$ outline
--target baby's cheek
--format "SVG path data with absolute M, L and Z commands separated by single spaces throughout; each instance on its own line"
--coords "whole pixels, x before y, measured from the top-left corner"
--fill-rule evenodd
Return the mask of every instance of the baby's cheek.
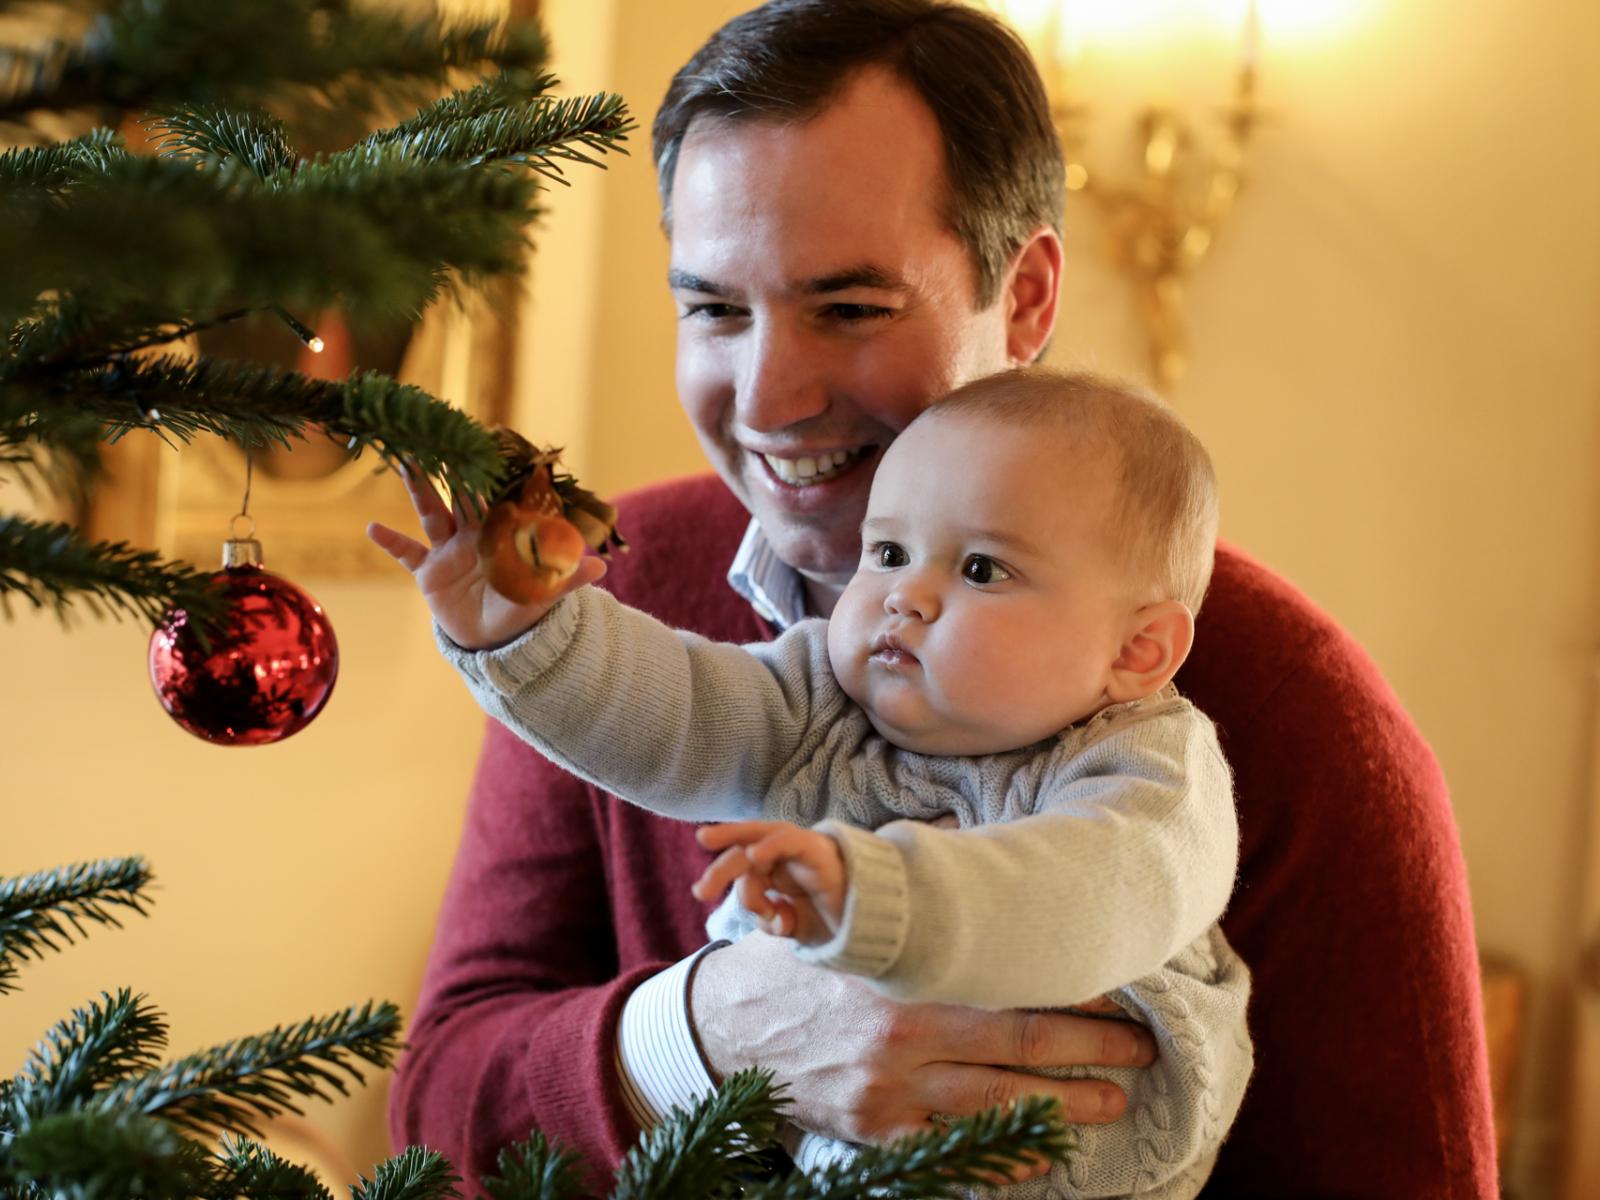
M 859 705 L 864 703 L 861 693 L 861 668 L 850 648 L 853 642 L 848 629 L 848 619 L 837 613 L 829 623 L 828 632 L 828 650 L 830 666 L 836 679 L 845 693 Z

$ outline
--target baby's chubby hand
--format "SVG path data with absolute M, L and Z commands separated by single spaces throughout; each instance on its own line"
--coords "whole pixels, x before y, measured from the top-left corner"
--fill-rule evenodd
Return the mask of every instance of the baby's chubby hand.
M 760 920 L 763 931 L 816 947 L 832 939 L 841 924 L 848 881 L 845 863 L 838 844 L 827 835 L 783 821 L 745 821 L 700 827 L 695 834 L 702 847 L 721 852 L 692 887 L 693 895 L 704 901 L 713 900 L 731 885 L 737 885 L 740 902 Z
M 451 510 L 427 481 L 404 471 L 402 477 L 428 543 L 427 547 L 410 537 L 375 521 L 367 526 L 367 536 L 411 572 L 433 616 L 446 635 L 466 650 L 490 649 L 508 643 L 538 623 L 565 595 L 605 575 L 605 562 L 595 556 L 585 556 L 556 594 L 537 602 L 520 603 L 505 596 L 491 586 L 479 559 L 478 545 L 482 522 L 478 514 L 459 504 Z

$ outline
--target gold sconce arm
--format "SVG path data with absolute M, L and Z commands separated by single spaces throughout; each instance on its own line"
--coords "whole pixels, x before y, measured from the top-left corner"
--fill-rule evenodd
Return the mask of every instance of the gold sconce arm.
M 1219 132 L 1205 145 L 1176 109 L 1156 105 L 1142 111 L 1136 128 L 1142 169 L 1132 182 L 1114 183 L 1088 165 L 1085 148 L 1089 109 L 1067 100 L 1067 71 L 1057 54 L 1047 54 L 1042 65 L 1052 100 L 1052 112 L 1064 151 L 1068 191 L 1089 198 L 1104 218 L 1111 261 L 1131 277 L 1148 338 L 1154 376 L 1161 387 L 1170 388 L 1185 374 L 1190 343 L 1183 308 L 1186 279 L 1207 256 L 1244 183 L 1244 160 L 1258 122 L 1256 54 L 1257 30 L 1253 5 L 1246 26 L 1245 54 L 1237 72 L 1233 98 L 1222 111 Z

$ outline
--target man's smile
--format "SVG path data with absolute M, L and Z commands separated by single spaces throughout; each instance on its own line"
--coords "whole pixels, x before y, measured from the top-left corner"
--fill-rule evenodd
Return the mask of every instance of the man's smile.
M 847 473 L 858 463 L 870 456 L 875 446 L 868 444 L 848 449 L 820 450 L 805 454 L 792 453 L 784 455 L 751 450 L 767 467 L 772 477 L 785 486 L 803 489 L 833 480 Z

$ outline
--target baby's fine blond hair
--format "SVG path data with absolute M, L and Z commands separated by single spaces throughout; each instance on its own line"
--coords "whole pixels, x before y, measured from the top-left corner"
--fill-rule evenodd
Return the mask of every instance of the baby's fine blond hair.
M 1113 542 L 1127 551 L 1131 578 L 1148 592 L 1147 600 L 1178 599 L 1197 615 L 1211 577 L 1218 523 L 1217 485 L 1210 457 L 1202 444 L 1165 402 L 1143 389 L 1087 372 L 1025 367 L 971 381 L 935 403 L 917 419 L 961 417 L 1047 427 L 1079 443 L 1117 454 L 1120 462 Z

